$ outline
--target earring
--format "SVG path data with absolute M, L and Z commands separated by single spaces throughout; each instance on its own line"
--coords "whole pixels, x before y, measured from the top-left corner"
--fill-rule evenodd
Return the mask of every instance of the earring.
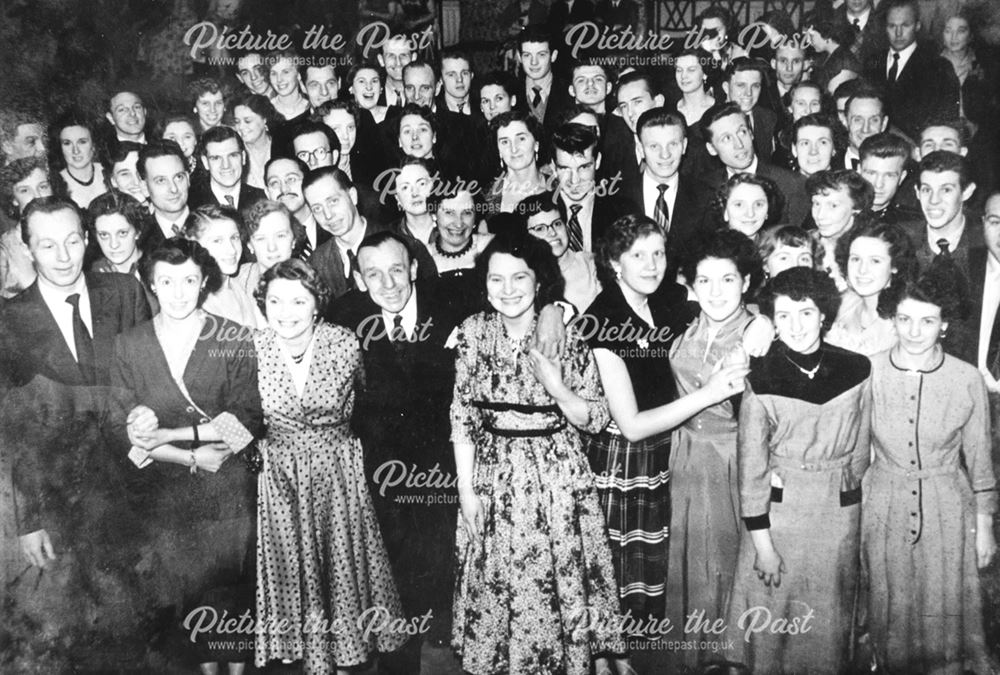
M 615 277 L 616 281 L 621 281 L 622 277 L 620 270 L 615 272 Z
M 942 329 L 939 334 L 939 340 L 945 340 L 947 337 L 947 331 L 946 329 Z

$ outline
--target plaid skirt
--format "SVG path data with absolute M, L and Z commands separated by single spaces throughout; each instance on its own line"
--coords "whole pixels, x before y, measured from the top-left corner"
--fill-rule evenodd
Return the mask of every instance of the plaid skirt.
M 610 541 L 623 612 L 630 612 L 635 619 L 650 617 L 662 618 L 664 614 L 664 598 L 668 556 L 668 536 L 670 519 L 669 460 L 671 436 L 669 432 L 652 436 L 636 443 L 630 442 L 622 436 L 612 422 L 605 430 L 587 438 L 586 451 L 593 471 Z

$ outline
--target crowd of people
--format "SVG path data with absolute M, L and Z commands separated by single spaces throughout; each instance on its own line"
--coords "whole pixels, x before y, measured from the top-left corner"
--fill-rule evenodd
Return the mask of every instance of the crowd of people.
M 452 47 L 431 54 L 400 34 L 344 69 L 288 51 L 239 53 L 232 77 L 192 80 L 184 109 L 153 116 L 139 91 L 112 90 L 100 117 L 72 108 L 45 119 L 29 110 L 0 109 L 0 580 L 0 669 L 16 672 L 230 672 L 289 667 L 308 673 L 343 673 L 375 664 L 379 673 L 420 673 L 422 649 L 450 649 L 464 672 L 626 675 L 643 652 L 661 673 L 995 672 L 984 620 L 980 573 L 996 556 L 994 446 L 1000 443 L 1000 78 L 972 16 L 960 11 L 934 36 L 922 34 L 918 0 L 817 2 L 797 27 L 783 11 L 768 12 L 747 32 L 719 5 L 702 12 L 689 39 L 648 67 L 615 67 L 593 50 L 573 49 L 571 25 L 591 20 L 621 32 L 637 20 L 630 0 L 554 0 L 550 11 L 522 1 L 514 69 L 475 73 L 470 55 Z

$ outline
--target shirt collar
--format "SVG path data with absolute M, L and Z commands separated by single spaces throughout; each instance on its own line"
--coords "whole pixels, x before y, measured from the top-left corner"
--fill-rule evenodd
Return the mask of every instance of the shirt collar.
M 410 296 L 402 309 L 398 314 L 402 319 L 402 325 L 408 335 L 412 335 L 417 322 L 417 311 L 416 300 L 417 290 L 414 286 L 411 291 Z M 392 327 L 397 313 L 390 312 L 382 308 L 381 314 L 388 330 Z
M 38 287 L 41 294 L 47 305 L 52 306 L 59 306 L 59 303 L 65 303 L 67 298 L 74 293 L 79 293 L 83 298 L 87 293 L 87 287 L 84 274 L 81 274 L 72 287 L 58 287 L 53 285 L 48 282 L 40 275 L 38 277 Z

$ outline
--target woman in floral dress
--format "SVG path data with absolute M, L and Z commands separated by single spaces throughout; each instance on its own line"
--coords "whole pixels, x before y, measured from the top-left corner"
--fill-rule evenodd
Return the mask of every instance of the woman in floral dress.
M 536 350 L 526 350 L 536 323 L 536 309 L 561 295 L 561 275 L 549 245 L 523 232 L 498 235 L 477 260 L 477 277 L 494 311 L 477 314 L 462 323 L 457 336 L 456 380 L 451 413 L 462 519 L 457 535 L 458 570 L 454 610 L 453 644 L 466 671 L 475 675 L 498 673 L 554 673 L 588 675 L 594 654 L 608 649 L 616 635 L 606 628 L 618 606 L 611 559 L 593 477 L 582 450 L 580 430 L 595 432 L 607 424 L 608 414 L 592 353 L 580 339 L 569 334 L 562 357 L 552 362 Z

